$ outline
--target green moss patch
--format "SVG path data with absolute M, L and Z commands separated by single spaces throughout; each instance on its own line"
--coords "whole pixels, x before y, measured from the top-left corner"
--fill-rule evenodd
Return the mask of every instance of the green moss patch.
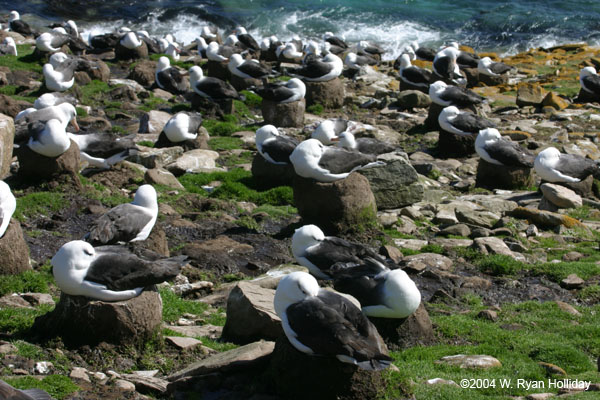
M 44 192 L 36 192 L 17 198 L 17 206 L 13 217 L 22 222 L 30 218 L 38 217 L 42 215 L 48 215 L 59 211 L 67 206 L 68 202 L 62 193 Z
M 51 271 L 51 266 L 47 264 L 39 270 L 29 270 L 17 275 L 0 275 L 0 296 L 2 296 L 13 293 L 35 292 L 38 293 L 49 293 L 48 283 L 53 282 L 53 277 Z
M 10 378 L 6 379 L 6 382 L 18 389 L 35 389 L 33 388 L 41 389 L 47 392 L 52 396 L 59 400 L 65 399 L 69 395 L 80 389 L 80 387 L 74 384 L 69 377 L 61 375 L 51 375 L 40 380 L 29 376 L 18 378 Z

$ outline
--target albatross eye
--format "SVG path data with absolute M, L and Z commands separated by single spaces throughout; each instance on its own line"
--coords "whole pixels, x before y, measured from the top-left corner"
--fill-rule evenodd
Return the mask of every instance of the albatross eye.
M 93 254 L 93 250 L 87 249 L 88 248 L 84 249 L 84 253 L 90 256 L 94 255 Z

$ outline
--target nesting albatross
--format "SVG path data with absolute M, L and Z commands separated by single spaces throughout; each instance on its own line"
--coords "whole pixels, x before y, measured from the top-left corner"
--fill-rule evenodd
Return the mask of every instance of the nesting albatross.
M 110 210 L 96 221 L 89 232 L 84 239 L 94 245 L 107 244 L 114 244 L 118 242 L 129 242 L 145 240 L 149 235 L 157 219 L 158 211 L 157 195 L 155 190 L 150 184 L 146 184 L 139 187 L 135 194 L 133 202 L 119 205 Z
M 274 309 L 282 321 L 283 329 L 289 341 L 297 350 L 310 355 L 334 356 L 342 362 L 356 365 L 364 370 L 381 370 L 387 368 L 391 363 L 386 346 L 373 325 L 354 303 L 342 295 L 326 290 L 320 289 L 316 280 L 309 274 L 302 272 L 293 272 L 282 279 L 278 285 L 274 300 Z
M 187 262 L 187 256 L 180 256 L 169 258 L 163 258 L 155 253 L 147 251 L 141 256 L 133 253 L 123 246 L 102 246 L 94 248 L 91 244 L 80 240 L 76 240 L 64 244 L 58 251 L 51 260 L 55 280 L 62 292 L 75 296 L 84 296 L 94 299 L 106 301 L 124 301 L 137 296 L 142 292 L 144 287 L 163 282 L 176 276 Z
M 255 92 L 264 99 L 278 103 L 288 103 L 301 100 L 303 99 L 306 93 L 306 86 L 299 78 L 293 78 L 286 82 L 272 83 L 256 88 Z
M 276 127 L 272 125 L 266 125 L 256 130 L 256 146 L 258 151 L 264 159 L 273 164 L 284 165 L 290 163 L 290 156 L 298 144 L 298 142 L 294 139 L 280 135 Z
M 201 67 L 197 66 L 193 66 L 189 69 L 190 83 L 191 87 L 195 93 L 203 97 L 213 100 L 236 99 L 240 99 L 241 97 L 237 91 L 229 83 L 217 78 L 204 76 Z
M 600 97 L 600 76 L 596 73 L 596 69 L 593 67 L 584 67 L 580 72 L 580 82 L 581 88 L 585 91 L 594 95 Z
M 497 129 L 492 128 L 488 128 L 480 131 L 475 141 L 475 149 L 478 155 L 484 160 L 492 164 L 504 166 L 533 168 L 534 157 L 531 153 L 516 143 L 503 139 Z
M 468 89 L 446 84 L 446 83 L 440 80 L 431 84 L 429 88 L 429 96 L 434 103 L 444 107 L 450 106 L 463 107 L 469 107 L 483 102 L 485 98 Z
M 544 180 L 550 182 L 561 182 L 574 183 L 586 179 L 589 175 L 593 175 L 596 179 L 600 178 L 600 165 L 596 161 L 576 155 L 567 154 L 563 154 L 557 149 L 553 147 L 549 147 L 538 154 L 534 162 L 534 167 L 537 174 Z
M 444 131 L 460 135 L 469 135 L 478 133 L 481 130 L 488 128 L 496 128 L 495 124 L 491 121 L 469 112 L 463 112 L 454 106 L 450 106 L 443 109 L 438 118 L 439 125 Z
M 155 80 L 158 87 L 174 94 L 178 94 L 185 93 L 189 87 L 184 75 L 187 75 L 174 67 L 171 67 L 169 58 L 164 56 L 160 57 L 156 67 L 155 76 Z

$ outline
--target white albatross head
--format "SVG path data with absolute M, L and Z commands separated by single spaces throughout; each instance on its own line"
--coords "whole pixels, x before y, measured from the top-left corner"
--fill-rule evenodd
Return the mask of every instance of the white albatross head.
M 262 145 L 262 144 L 269 139 L 275 138 L 280 135 L 276 127 L 272 125 L 265 125 L 257 130 L 256 133 L 255 139 L 257 147 Z
M 306 249 L 310 247 L 318 244 L 326 238 L 322 230 L 315 225 L 311 224 L 309 225 L 305 225 L 300 228 L 296 229 L 294 234 L 292 238 L 292 253 L 296 258 L 303 257 Z
M 52 270 L 56 283 L 63 292 L 72 295 L 86 295 L 85 289 L 81 288 L 88 269 L 94 260 L 96 253 L 92 245 L 82 240 L 76 240 L 64 244 L 58 251 L 51 260 Z
M 290 305 L 314 296 L 318 295 L 320 289 L 318 283 L 315 278 L 306 272 L 296 271 L 285 276 L 278 284 L 274 299 L 274 307 L 277 314 L 282 320 L 287 320 L 285 313 L 287 309 Z
M 154 210 L 158 210 L 157 195 L 156 191 L 152 185 L 148 184 L 143 184 L 145 185 L 140 186 L 136 192 L 132 204 L 140 206 L 149 209 Z

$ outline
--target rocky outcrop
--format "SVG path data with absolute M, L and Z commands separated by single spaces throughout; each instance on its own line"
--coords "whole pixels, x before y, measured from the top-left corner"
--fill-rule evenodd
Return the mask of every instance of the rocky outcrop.
M 320 104 L 327 109 L 336 109 L 343 106 L 344 98 L 345 94 L 344 85 L 338 77 L 326 82 L 305 82 L 306 88 L 306 105 L 309 106 L 316 104 Z
M 370 321 L 374 324 L 383 339 L 390 350 L 395 350 L 407 348 L 419 345 L 432 345 L 435 341 L 435 335 L 433 330 L 433 326 L 428 313 L 423 304 L 421 303 L 415 312 L 407 318 L 402 319 L 369 317 Z
M 75 142 L 71 140 L 70 148 L 64 153 L 58 157 L 54 158 L 43 156 L 33 151 L 27 146 L 23 146 L 16 152 L 19 163 L 18 175 L 25 179 L 34 181 L 47 180 L 60 175 L 67 175 L 72 177 L 73 181 L 77 186 L 81 186 L 80 180 L 78 175 L 80 162 L 80 155 L 79 148 Z
M 287 103 L 278 103 L 263 99 L 261 106 L 262 113 L 265 124 L 271 124 L 277 127 L 303 127 L 304 123 L 304 116 L 306 101 L 303 99 L 299 101 Z
M 26 270 L 31 269 L 29 258 L 29 249 L 25 241 L 20 224 L 17 220 L 12 219 L 8 227 L 4 234 L 0 239 L 0 275 L 9 274 L 18 274 Z
M 12 118 L 4 114 L 0 114 L 0 179 L 4 179 L 8 175 L 12 158 L 15 129 L 14 123 Z

